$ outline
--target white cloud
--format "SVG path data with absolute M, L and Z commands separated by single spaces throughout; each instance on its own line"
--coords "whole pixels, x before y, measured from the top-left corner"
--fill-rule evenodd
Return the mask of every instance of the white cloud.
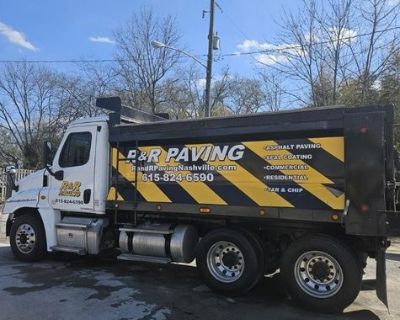
M 205 88 L 206 84 L 206 80 L 205 78 L 201 78 L 196 80 L 196 85 L 201 88 Z
M 277 45 L 266 42 L 259 42 L 255 40 L 244 40 L 243 43 L 237 45 L 239 52 L 265 51 L 291 52 L 298 51 L 299 47 L 298 45 L 294 44 L 283 44 Z
M 25 38 L 24 34 L 16 30 L 9 26 L 4 23 L 0 22 L 0 35 L 2 35 L 10 42 L 29 50 L 36 51 L 39 49 L 36 47 L 30 42 Z
M 284 63 L 288 62 L 289 58 L 286 56 L 281 55 L 263 54 L 259 54 L 255 56 L 256 61 L 264 65 L 272 65 L 278 63 Z
M 355 30 L 344 28 L 340 30 L 336 28 L 330 28 L 329 31 L 331 34 L 332 40 L 335 41 L 339 40 L 342 42 L 349 43 L 353 41 L 354 41 L 357 36 L 357 32 Z
M 300 46 L 293 44 L 283 44 L 277 45 L 266 42 L 259 42 L 255 40 L 244 40 L 242 43 L 237 45 L 238 50 L 235 55 L 239 56 L 243 53 L 256 52 L 255 59 L 260 63 L 266 65 L 272 65 L 276 63 L 286 63 L 289 59 L 290 55 L 301 55 Z
M 240 52 L 248 52 L 258 50 L 270 50 L 274 49 L 275 46 L 273 44 L 267 43 L 261 43 L 255 40 L 244 40 L 242 44 L 237 45 L 238 50 L 240 50 Z
M 99 36 L 91 36 L 93 37 L 89 37 L 89 40 L 93 42 L 100 43 L 113 44 L 116 42 L 111 39 L 107 37 Z

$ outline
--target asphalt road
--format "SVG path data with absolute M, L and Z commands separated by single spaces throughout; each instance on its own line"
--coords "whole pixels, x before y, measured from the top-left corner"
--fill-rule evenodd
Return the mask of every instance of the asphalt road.
M 165 266 L 124 262 L 106 262 L 93 258 L 85 258 L 62 254 L 54 255 L 42 262 L 32 264 L 19 262 L 14 259 L 7 244 L 1 244 L 0 249 L 0 320 L 71 319 L 121 320 L 126 319 L 224 319 L 233 320 L 272 319 L 276 320 L 305 319 L 309 320 L 352 319 L 369 320 L 382 319 L 400 319 L 400 287 L 399 283 L 400 265 L 400 251 L 395 248 L 387 257 L 387 267 L 389 282 L 390 315 L 384 305 L 378 301 L 373 290 L 374 266 L 371 260 L 364 278 L 363 289 L 356 301 L 341 315 L 325 315 L 303 310 L 287 297 L 282 288 L 279 276 L 267 277 L 251 292 L 243 297 L 232 299 L 217 295 L 202 284 L 194 267 L 185 265 L 171 265 Z

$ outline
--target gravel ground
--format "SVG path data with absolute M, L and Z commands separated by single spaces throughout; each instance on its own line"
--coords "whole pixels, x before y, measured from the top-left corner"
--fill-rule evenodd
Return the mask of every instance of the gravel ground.
M 400 319 L 400 306 L 398 302 L 400 295 L 399 277 L 400 259 L 400 241 L 396 240 L 394 245 L 387 255 L 387 263 L 390 315 L 384 305 L 377 300 L 373 288 L 375 263 L 370 260 L 363 283 L 363 289 L 356 301 L 340 315 L 323 315 L 303 310 L 287 297 L 283 290 L 279 276 L 267 277 L 253 290 L 246 296 L 234 299 L 220 296 L 212 292 L 201 282 L 194 267 L 186 265 L 171 265 L 165 266 L 124 262 L 104 262 L 94 258 L 80 257 L 63 254 L 52 255 L 45 261 L 33 264 L 16 261 L 11 254 L 8 244 L 2 243 L 0 249 L 0 320 L 15 319 L 21 320 L 28 319 L 94 319 L 98 320 L 129 319 L 212 319 L 247 320 L 258 319 L 291 320 L 306 319 L 311 320 L 350 319 L 371 320 L 375 319 L 388 320 Z

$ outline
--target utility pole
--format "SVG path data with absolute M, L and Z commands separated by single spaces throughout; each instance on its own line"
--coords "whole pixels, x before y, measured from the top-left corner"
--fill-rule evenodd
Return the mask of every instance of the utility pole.
M 215 0 L 210 0 L 210 20 L 209 24 L 208 43 L 208 55 L 207 62 L 206 81 L 205 96 L 205 100 L 204 113 L 205 117 L 210 117 L 211 101 L 211 85 L 212 73 L 213 51 L 214 29 L 214 18 Z

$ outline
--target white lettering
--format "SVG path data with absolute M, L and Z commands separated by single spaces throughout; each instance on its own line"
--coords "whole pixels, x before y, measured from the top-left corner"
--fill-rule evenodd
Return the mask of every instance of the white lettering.
M 191 148 L 192 152 L 192 160 L 194 161 L 198 161 L 201 157 L 201 156 L 204 152 L 206 150 L 206 146 L 202 146 L 198 149 L 195 147 L 193 147 Z
M 211 161 L 215 161 L 218 157 L 218 160 L 222 161 L 225 160 L 226 156 L 229 146 L 226 146 L 226 145 L 222 147 L 222 151 L 221 148 L 221 146 L 215 146 L 211 155 L 210 158 Z
M 157 163 L 159 161 L 159 157 L 161 153 L 161 150 L 157 148 L 158 149 L 151 149 L 148 156 L 147 162 L 152 162 Z
M 187 161 L 185 162 L 189 161 L 189 152 L 188 147 L 187 149 L 186 147 L 182 149 L 177 157 L 176 156 L 176 161 Z
M 168 151 L 165 162 L 170 162 L 171 158 L 173 158 L 178 155 L 179 151 L 179 149 L 177 148 L 169 148 Z
M 137 150 L 133 149 L 134 150 L 129 150 L 127 157 L 126 163 L 130 163 L 128 162 L 135 163 L 136 160 Z
M 228 159 L 234 161 L 238 160 L 242 158 L 244 154 L 245 146 L 241 145 L 237 145 L 233 147 L 229 150 L 228 157 Z

